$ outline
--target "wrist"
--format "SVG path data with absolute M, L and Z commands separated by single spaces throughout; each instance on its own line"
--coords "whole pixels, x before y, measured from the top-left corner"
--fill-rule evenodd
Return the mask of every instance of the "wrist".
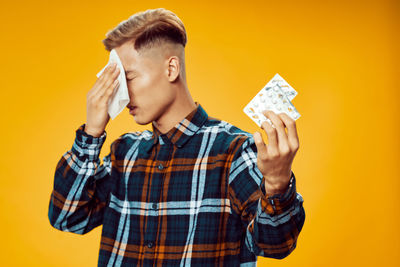
M 270 184 L 265 179 L 265 191 L 267 195 L 271 196 L 277 194 L 282 194 L 286 192 L 288 187 L 290 183 L 291 182 L 289 182 L 285 184 L 280 184 L 279 186 Z
M 85 125 L 84 130 L 85 133 L 92 136 L 97 138 L 101 136 L 103 134 L 104 130 L 102 131 L 95 130 L 90 128 Z
M 90 161 L 98 161 L 101 149 L 105 141 L 107 135 L 106 131 L 98 138 L 91 135 L 92 133 L 89 127 L 89 133 L 86 133 L 84 128 L 87 125 L 83 124 L 76 130 L 76 137 L 73 144 L 72 148 L 72 152 L 82 160 L 87 159 Z

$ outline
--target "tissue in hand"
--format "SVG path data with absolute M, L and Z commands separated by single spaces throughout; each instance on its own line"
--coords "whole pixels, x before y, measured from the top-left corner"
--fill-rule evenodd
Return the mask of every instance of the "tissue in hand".
M 108 112 L 111 118 L 114 119 L 127 105 L 130 101 L 126 80 L 125 73 L 122 63 L 115 49 L 111 49 L 108 64 L 95 76 L 99 77 L 107 66 L 113 63 L 117 63 L 117 66 L 120 70 L 118 78 L 119 84 L 117 89 L 114 89 L 113 93 L 110 98 L 108 104 Z

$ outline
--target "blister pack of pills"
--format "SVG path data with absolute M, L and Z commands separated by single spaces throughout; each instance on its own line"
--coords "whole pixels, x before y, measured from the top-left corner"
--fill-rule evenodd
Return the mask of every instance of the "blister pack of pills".
M 272 110 L 277 114 L 282 113 L 286 113 L 290 117 L 295 120 L 296 120 L 301 116 L 297 110 L 291 102 L 291 101 L 298 93 L 277 73 L 252 100 L 244 107 L 243 111 L 260 127 L 262 122 L 265 121 L 269 122 L 272 126 L 272 122 L 262 114 L 262 110 Z

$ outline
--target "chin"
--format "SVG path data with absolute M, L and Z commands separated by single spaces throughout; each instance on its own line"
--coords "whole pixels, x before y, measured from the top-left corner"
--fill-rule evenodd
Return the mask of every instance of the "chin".
M 135 122 L 140 125 L 146 125 L 152 122 L 152 121 L 140 119 L 137 115 L 133 115 Z

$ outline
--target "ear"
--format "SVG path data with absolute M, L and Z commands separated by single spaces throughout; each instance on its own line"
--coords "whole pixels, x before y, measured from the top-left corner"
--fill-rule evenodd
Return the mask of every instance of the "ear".
M 173 82 L 178 78 L 180 71 L 180 65 L 179 58 L 176 56 L 171 56 L 167 61 L 167 68 L 166 73 L 168 80 L 168 81 Z

